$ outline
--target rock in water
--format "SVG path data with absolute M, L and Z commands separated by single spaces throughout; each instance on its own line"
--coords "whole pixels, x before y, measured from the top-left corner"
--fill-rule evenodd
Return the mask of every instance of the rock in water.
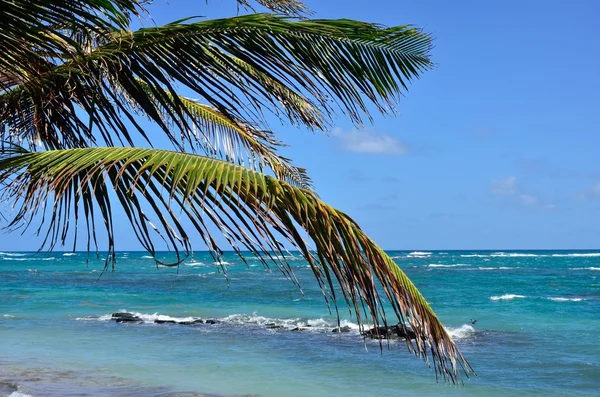
M 120 312 L 118 313 L 113 313 L 111 317 L 112 319 L 113 320 L 119 323 L 134 323 L 143 322 L 143 321 L 140 317 L 135 315 L 131 313 L 124 313 Z
M 410 329 L 399 324 L 392 326 L 387 327 L 385 326 L 375 327 L 369 330 L 362 333 L 362 336 L 371 338 L 376 339 L 392 339 L 396 338 L 409 339 L 415 339 L 416 337 L 415 333 Z
M 189 325 L 202 324 L 204 323 L 204 320 L 200 319 L 194 319 L 196 320 L 188 321 L 182 321 L 177 324 L 185 325 Z
M 158 319 L 154 320 L 154 323 L 159 324 L 176 324 L 177 322 L 173 320 L 163 320 Z
M 346 333 L 351 331 L 351 328 L 348 326 L 341 326 L 343 327 L 338 327 L 333 329 L 332 332 L 335 333 Z

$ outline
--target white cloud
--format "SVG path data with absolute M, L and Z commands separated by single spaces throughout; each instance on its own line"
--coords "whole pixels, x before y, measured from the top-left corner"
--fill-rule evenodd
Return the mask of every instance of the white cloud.
M 348 151 L 362 153 L 388 155 L 405 155 L 408 151 L 408 146 L 404 143 L 392 136 L 387 134 L 381 134 L 369 131 L 363 131 L 353 130 L 349 132 L 343 131 L 339 128 L 333 130 L 332 135 L 338 139 L 341 143 L 343 148 Z
M 517 180 L 515 176 L 510 176 L 503 179 L 496 179 L 492 181 L 491 189 L 494 194 L 501 195 L 512 195 L 516 194 L 517 188 Z
M 533 207 L 537 207 L 549 210 L 554 209 L 556 205 L 552 204 L 542 203 L 538 196 L 534 195 L 523 190 L 519 185 L 516 176 L 509 176 L 505 178 L 492 180 L 491 187 L 491 191 L 494 195 L 507 197 L 525 206 Z M 600 192 L 600 184 L 598 187 Z

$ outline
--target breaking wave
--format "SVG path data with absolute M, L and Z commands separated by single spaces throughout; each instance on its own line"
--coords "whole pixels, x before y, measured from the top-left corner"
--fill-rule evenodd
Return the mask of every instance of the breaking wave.
M 515 294 L 507 294 L 499 296 L 494 296 L 490 297 L 490 300 L 496 301 L 501 300 L 506 300 L 521 299 L 526 298 L 526 296 Z
M 547 299 L 557 302 L 579 302 L 585 300 L 582 298 L 574 298 L 556 297 L 548 297 Z

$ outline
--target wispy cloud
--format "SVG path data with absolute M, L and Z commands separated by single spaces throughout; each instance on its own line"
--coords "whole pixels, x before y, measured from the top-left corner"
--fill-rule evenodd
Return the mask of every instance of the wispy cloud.
M 353 130 L 351 131 L 343 131 L 340 127 L 333 130 L 332 135 L 338 139 L 343 149 L 351 152 L 384 155 L 403 155 L 407 154 L 409 149 L 407 145 L 393 136 L 386 134 L 382 134 L 364 130 L 364 131 Z
M 577 197 L 578 198 L 584 200 L 590 200 L 600 198 L 600 182 L 598 182 L 588 189 L 584 191 L 578 192 Z
M 524 206 L 541 208 L 550 210 L 555 208 L 555 205 L 542 202 L 539 197 L 524 190 L 519 184 L 515 176 L 509 176 L 504 178 L 491 180 L 491 191 L 494 195 L 507 198 Z

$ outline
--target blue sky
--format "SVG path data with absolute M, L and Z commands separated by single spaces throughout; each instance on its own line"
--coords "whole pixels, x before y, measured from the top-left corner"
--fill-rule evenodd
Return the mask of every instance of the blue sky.
M 314 133 L 275 123 L 271 126 L 290 147 L 284 152 L 299 165 L 307 168 L 322 199 L 351 215 L 385 249 L 473 249 L 600 248 L 600 166 L 597 153 L 600 142 L 600 65 L 599 26 L 600 4 L 596 1 L 514 1 L 492 2 L 470 1 L 331 1 L 306 1 L 319 18 L 349 18 L 381 23 L 390 26 L 409 23 L 422 27 L 436 37 L 433 58 L 437 67 L 412 84 L 394 118 L 375 115 L 374 123 L 358 130 L 345 118 L 336 119 L 329 134 Z M 171 0 L 168 4 L 159 0 L 149 8 L 157 24 L 191 15 L 218 17 L 236 14 L 234 0 L 195 1 Z M 14 235 L 0 235 L 0 250 L 37 249 L 40 240 Z M 123 223 L 117 250 L 140 248 Z

